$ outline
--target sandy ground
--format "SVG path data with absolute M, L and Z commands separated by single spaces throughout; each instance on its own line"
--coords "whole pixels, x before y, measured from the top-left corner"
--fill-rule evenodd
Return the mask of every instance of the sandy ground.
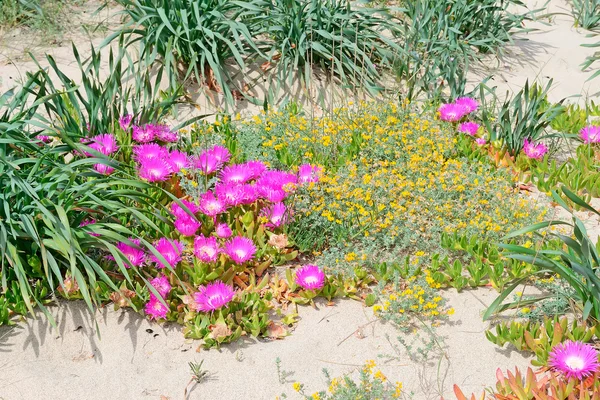
M 306 384 L 308 394 L 327 387 L 321 369 L 328 368 L 334 376 L 355 372 L 367 360 L 374 358 L 391 381 L 402 381 L 407 393 L 414 392 L 414 399 L 454 398 L 450 390 L 455 382 L 466 392 L 478 391 L 494 383 L 496 368 L 525 368 L 529 361 L 519 353 L 497 347 L 486 340 L 483 332 L 487 326 L 481 320 L 481 313 L 497 294 L 487 289 L 458 293 L 452 290 L 444 293 L 457 313 L 436 332 L 444 338 L 444 355 L 432 356 L 430 364 L 412 362 L 396 338 L 400 333 L 393 327 L 374 320 L 371 310 L 354 301 L 340 301 L 333 307 L 300 307 L 301 320 L 291 336 L 279 341 L 247 340 L 225 346 L 221 350 L 197 351 L 198 343 L 186 341 L 177 325 L 156 325 L 129 311 L 100 310 L 96 315 L 100 336 L 93 327 L 89 314 L 81 302 L 70 302 L 53 309 L 59 328 L 53 330 L 43 318 L 26 320 L 13 327 L 0 327 L 0 400 L 55 399 L 163 399 L 181 399 L 191 376 L 188 362 L 204 360 L 204 367 L 211 375 L 201 384 L 189 387 L 191 399 L 273 399 L 284 392 L 291 398 L 298 398 L 291 386 L 296 381 Z M 555 15 L 550 26 L 535 21 L 531 26 L 540 29 L 516 41 L 496 68 L 478 69 L 471 77 L 472 83 L 492 73 L 499 92 L 519 90 L 526 80 L 555 78 L 550 98 L 555 101 L 574 95 L 589 97 L 600 90 L 600 78 L 586 83 L 592 71 L 581 72 L 579 65 L 593 50 L 578 45 L 600 39 L 586 38 L 586 32 L 575 29 L 569 16 Z M 86 38 L 72 30 L 60 42 L 48 48 L 36 38 L 19 33 L 0 38 L 0 93 L 10 87 L 35 66 L 25 55 L 25 50 L 32 50 L 37 57 L 46 52 L 52 53 L 65 73 L 76 73 L 78 69 L 72 55 L 69 40 L 74 40 L 82 52 L 92 43 L 96 45 L 102 41 L 101 36 Z M 593 236 L 600 234 L 600 222 L 582 213 Z M 561 0 L 551 0 L 549 12 L 565 12 L 567 5 Z M 275 361 L 281 358 L 281 370 L 294 372 L 280 383 Z M 202 113 L 210 108 L 207 99 L 197 98 Z M 530 0 L 530 8 L 541 7 L 543 1 Z M 392 355 L 396 358 L 386 363 L 379 355 Z M 569 218 L 563 211 L 555 210 L 557 218 Z M 538 202 L 545 200 L 533 193 L 532 200 Z M 109 30 L 119 22 L 110 19 Z M 362 334 L 354 334 L 361 327 Z
M 517 352 L 499 348 L 486 341 L 483 332 L 486 326 L 481 319 L 481 312 L 495 297 L 495 292 L 487 289 L 457 293 L 448 290 L 447 296 L 456 310 L 450 321 L 436 330 L 444 347 L 443 355 L 433 353 L 429 365 L 412 362 L 396 338 L 400 334 L 394 327 L 377 321 L 371 310 L 354 301 L 344 300 L 331 307 L 319 305 L 317 310 L 309 306 L 299 308 L 301 319 L 292 335 L 278 341 L 244 340 L 217 350 L 197 350 L 199 344 L 185 340 L 178 326 L 151 323 L 131 311 L 104 309 L 96 313 L 100 334 L 96 334 L 89 313 L 82 302 L 68 302 L 52 310 L 58 321 L 58 329 L 53 329 L 44 318 L 31 319 L 14 327 L 0 327 L 0 399 L 12 400 L 51 399 L 160 399 L 162 395 L 170 399 L 181 399 L 191 375 L 187 362 L 204 360 L 203 366 L 210 374 L 208 379 L 190 389 L 190 399 L 272 399 L 284 392 L 292 399 L 299 398 L 292 388 L 292 383 L 298 381 L 305 384 L 308 393 L 327 388 L 322 369 L 327 368 L 334 376 L 357 371 L 366 360 L 373 359 L 391 382 L 402 381 L 407 393 L 414 392 L 414 399 L 439 399 L 441 394 L 451 399 L 452 384 L 459 383 L 464 390 L 481 392 L 485 385 L 493 385 L 496 368 L 526 367 L 529 361 Z M 281 384 L 276 365 L 276 358 L 281 359 L 281 371 L 291 372 Z M 387 362 L 378 355 L 389 355 L 395 357 Z

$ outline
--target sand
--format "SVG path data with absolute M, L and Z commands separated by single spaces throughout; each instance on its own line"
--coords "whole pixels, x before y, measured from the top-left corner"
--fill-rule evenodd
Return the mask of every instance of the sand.
M 487 341 L 483 332 L 489 326 L 481 320 L 482 311 L 495 299 L 496 292 L 485 288 L 460 293 L 450 290 L 442 292 L 457 312 L 435 332 L 443 339 L 443 351 L 431 354 L 429 363 L 413 362 L 396 338 L 401 334 L 394 326 L 377 321 L 370 309 L 353 300 L 340 300 L 331 308 L 319 302 L 317 308 L 299 307 L 301 319 L 289 337 L 273 341 L 245 339 L 217 350 L 198 350 L 200 343 L 185 340 L 179 326 L 172 324 L 158 325 L 129 310 L 113 311 L 109 305 L 95 314 L 99 332 L 82 302 L 62 302 L 52 309 L 59 326 L 53 329 L 43 316 L 22 321 L 12 327 L 0 327 L 0 399 L 10 400 L 51 399 L 182 399 L 187 386 L 190 399 L 273 399 L 285 392 L 290 399 L 300 398 L 292 389 L 292 383 L 297 381 L 305 384 L 308 393 L 327 388 L 322 369 L 327 368 L 333 376 L 357 372 L 366 360 L 374 359 L 390 381 L 402 381 L 407 394 L 412 393 L 415 399 L 453 398 L 452 385 L 458 383 L 466 394 L 494 384 L 496 368 L 525 368 L 530 364 L 527 357 L 509 349 L 502 349 Z M 472 83 L 492 73 L 499 92 L 519 90 L 526 80 L 555 78 L 550 100 L 556 101 L 574 95 L 582 95 L 571 101 L 580 101 L 600 90 L 600 80 L 585 82 L 594 71 L 581 72 L 579 64 L 595 50 L 579 46 L 600 38 L 585 38 L 586 32 L 573 28 L 570 16 L 556 15 L 548 26 L 538 21 L 527 25 L 539 29 L 515 41 L 497 68 L 481 67 L 470 78 Z M 10 87 L 36 66 L 24 55 L 28 47 L 38 56 L 46 52 L 52 53 L 65 73 L 77 72 L 69 41 L 74 40 L 83 53 L 90 43 L 97 45 L 102 41 L 101 37 L 86 38 L 75 31 L 67 33 L 62 41 L 49 47 L 23 32 L 0 38 L 0 93 Z M 188 362 L 200 362 L 210 375 L 202 383 L 188 386 L 191 376 Z M 581 212 L 594 236 L 600 234 L 600 222 Z M 569 8 L 563 0 L 551 0 L 549 10 L 563 12 Z M 543 1 L 528 1 L 531 8 L 542 6 Z M 210 108 L 207 101 L 199 99 L 203 112 Z M 533 193 L 532 202 L 545 201 L 540 195 Z M 568 214 L 556 209 L 557 218 L 568 218 Z M 108 29 L 114 28 L 119 21 L 112 19 Z M 275 363 L 278 357 L 281 361 L 279 374 Z M 387 361 L 379 355 L 390 355 L 395 357 Z

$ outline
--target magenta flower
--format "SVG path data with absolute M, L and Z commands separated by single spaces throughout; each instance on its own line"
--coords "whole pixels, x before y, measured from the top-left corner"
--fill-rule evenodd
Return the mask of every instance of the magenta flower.
M 296 271 L 296 275 L 295 282 L 300 286 L 305 289 L 310 290 L 316 290 L 321 289 L 324 285 L 325 279 L 325 275 L 318 266 L 314 265 L 307 265 L 300 268 Z
M 465 107 L 457 104 L 452 103 L 450 104 L 442 104 L 438 110 L 440 114 L 440 119 L 444 121 L 455 122 L 460 121 L 467 113 Z
M 487 143 L 485 138 L 478 138 L 474 141 L 480 146 L 482 146 L 486 144 Z
M 480 125 L 474 122 L 464 122 L 459 125 L 459 131 L 463 133 L 465 133 L 471 136 L 476 136 L 477 133 L 480 126 Z
M 548 148 L 542 143 L 535 144 L 527 139 L 524 140 L 524 144 L 523 148 L 524 152 L 529 158 L 534 159 L 541 160 L 547 152 Z
M 182 258 L 182 253 L 184 249 L 184 244 L 176 240 L 172 241 L 166 238 L 162 238 L 153 244 L 155 248 L 158 251 L 171 267 L 175 267 Z M 160 260 L 155 256 L 151 254 L 151 260 L 156 263 L 156 268 L 164 268 L 164 266 Z
M 227 163 L 230 159 L 231 155 L 228 149 L 222 146 L 217 145 L 210 149 L 211 154 L 222 164 L 223 164 Z
M 174 222 L 174 226 L 179 233 L 184 236 L 194 236 L 199 228 L 201 227 L 201 223 L 196 220 L 196 219 L 191 217 L 186 214 L 186 217 L 180 217 L 176 218 Z
M 318 182 L 321 171 L 322 173 L 322 168 L 317 166 L 312 166 L 309 164 L 304 164 L 299 166 L 298 175 L 298 181 L 300 184 L 304 184 L 312 182 Z
M 176 132 L 171 131 L 167 125 L 159 124 L 147 124 L 145 128 L 146 130 L 151 132 L 157 140 L 164 142 L 175 142 L 178 140 L 178 136 Z
M 127 114 L 125 115 L 119 119 L 119 125 L 123 131 L 125 131 L 130 127 L 132 120 L 133 116 L 129 114 Z
M 36 139 L 42 141 L 44 143 L 50 143 L 52 141 L 52 137 L 45 135 L 38 135 L 37 134 Z
M 465 97 L 461 97 L 463 98 L 458 98 L 455 102 L 455 104 L 464 107 L 466 115 L 467 114 L 471 113 L 477 110 L 479 105 L 477 101 L 477 100 L 471 98 Z
M 201 235 L 196 237 L 194 241 L 194 255 L 201 261 L 207 263 L 216 261 L 220 252 L 219 246 L 215 237 L 205 237 Z
M 150 301 L 146 304 L 144 309 L 147 315 L 152 319 L 165 319 L 167 314 L 169 310 L 166 306 L 155 297 L 151 296 Z
M 134 160 L 139 161 L 146 159 L 167 159 L 169 155 L 168 149 L 155 143 L 149 143 L 135 146 L 133 148 Z
M 199 291 L 194 294 L 194 300 L 198 311 L 203 312 L 210 312 L 219 309 L 224 306 L 232 300 L 235 294 L 234 290 L 231 286 L 227 285 L 220 281 L 215 281 L 214 283 L 210 283 L 205 286 L 200 286 Z
M 260 214 L 264 216 L 270 221 L 265 225 L 271 228 L 279 227 L 287 222 L 287 209 L 284 203 L 279 202 L 274 204 L 271 206 L 262 210 Z
M 250 177 L 250 179 L 257 179 L 267 170 L 267 166 L 261 161 L 256 160 L 252 160 L 245 163 L 246 166 L 249 171 Z
M 168 279 L 165 275 L 161 275 L 149 281 L 151 284 L 162 297 L 165 298 L 170 292 L 172 287 L 171 286 Z M 151 294 L 151 298 L 153 296 L 152 292 Z
M 99 164 L 94 164 L 94 169 L 101 174 L 106 175 L 110 175 L 113 171 L 114 173 L 114 168 L 107 165 L 98 163 Z
M 221 238 L 228 238 L 232 235 L 232 231 L 230 227 L 225 223 L 220 223 L 216 225 L 215 230 L 217 236 Z
M 227 208 L 227 204 L 222 200 L 214 196 L 212 192 L 209 191 L 202 195 L 200 199 L 199 210 L 205 215 L 214 217 L 219 214 L 225 212 Z
M 252 204 L 258 199 L 259 195 L 258 191 L 255 185 L 251 185 L 247 184 L 246 185 L 242 185 L 242 189 L 243 193 L 242 197 L 241 204 Z
M 225 244 L 225 247 L 224 251 L 236 264 L 240 265 L 252 259 L 256 252 L 256 248 L 252 240 L 248 238 L 239 236 L 233 238 Z
M 178 218 L 192 218 L 178 203 L 174 202 L 171 205 L 171 212 Z M 194 203 L 184 199 L 179 200 L 192 214 L 196 214 L 199 210 L 199 206 Z
M 166 160 L 155 158 L 145 159 L 140 160 L 138 174 L 140 178 L 151 182 L 164 181 L 169 178 L 171 172 L 171 168 L 169 164 Z
M 222 183 L 218 183 L 215 187 L 215 193 L 218 199 L 230 206 L 236 206 L 242 204 L 246 193 L 243 186 L 238 184 Z
M 109 134 L 101 134 L 91 138 L 92 142 L 89 147 L 107 156 L 112 154 L 116 152 L 119 148 L 115 135 Z
M 144 250 L 139 248 L 135 247 L 123 242 L 119 242 L 116 247 L 124 255 L 131 265 L 136 267 L 141 265 L 145 262 L 146 258 L 146 254 Z M 141 241 L 138 239 L 130 238 L 130 241 L 137 246 L 140 246 Z M 130 266 L 126 264 L 126 268 L 129 268 Z
M 598 361 L 598 351 L 589 344 L 578 342 L 568 340 L 553 347 L 549 355 L 549 366 L 559 371 L 565 375 L 567 379 L 574 378 L 581 380 L 586 377 L 595 373 L 599 369 L 600 365 Z
M 152 129 L 147 129 L 147 125 L 145 126 L 140 126 L 134 125 L 133 128 L 132 139 L 137 142 L 142 143 L 147 143 L 152 142 L 155 138 L 155 133 Z
M 294 174 L 283 171 L 272 170 L 270 171 L 266 171 L 256 182 L 257 186 L 271 186 L 269 187 L 290 191 L 292 191 L 294 187 L 298 182 L 298 177 Z
M 210 151 L 205 151 L 195 158 L 193 160 L 194 167 L 202 172 L 207 175 L 209 175 L 221 168 L 222 164 Z
M 259 196 L 273 203 L 281 202 L 289 195 L 285 190 L 272 187 L 273 186 L 258 186 L 257 191 Z
M 600 143 L 600 126 L 590 126 L 592 125 L 585 127 L 580 131 L 580 135 L 585 144 L 594 143 Z
M 182 169 L 188 168 L 189 161 L 187 153 L 176 150 L 170 152 L 167 160 L 173 172 L 178 172 Z
M 220 178 L 222 183 L 229 184 L 243 184 L 250 180 L 253 175 L 253 171 L 245 164 L 238 164 L 225 167 L 221 172 Z

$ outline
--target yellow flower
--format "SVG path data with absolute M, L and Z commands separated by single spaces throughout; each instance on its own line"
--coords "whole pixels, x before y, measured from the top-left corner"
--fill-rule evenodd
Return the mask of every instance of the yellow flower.
M 293 384 L 293 388 L 296 392 L 300 392 L 300 391 L 302 388 L 302 384 L 298 382 L 296 382 Z
M 383 382 L 385 382 L 387 379 L 383 373 L 379 370 L 374 374 L 374 377 L 382 381 Z
M 320 393 L 317 392 L 313 393 L 312 398 L 315 400 L 319 400 L 321 399 L 319 394 Z
M 454 308 L 450 308 L 447 312 L 447 316 L 448 314 L 449 316 L 454 314 L 455 312 Z
M 395 392 L 393 395 L 394 398 L 398 398 L 401 396 L 402 392 L 403 386 L 402 382 L 396 382 L 395 391 Z
M 527 307 L 525 307 L 521 309 L 521 312 L 524 314 L 530 313 L 531 311 L 531 309 Z

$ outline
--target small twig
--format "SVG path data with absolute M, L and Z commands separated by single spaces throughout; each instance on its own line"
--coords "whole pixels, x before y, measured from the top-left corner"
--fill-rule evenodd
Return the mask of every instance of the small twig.
M 350 338 L 350 337 L 359 332 L 365 327 L 373 323 L 378 321 L 378 319 L 375 319 L 371 321 L 361 326 L 360 326 L 354 331 L 337 344 L 337 346 L 339 346 L 344 342 Z

